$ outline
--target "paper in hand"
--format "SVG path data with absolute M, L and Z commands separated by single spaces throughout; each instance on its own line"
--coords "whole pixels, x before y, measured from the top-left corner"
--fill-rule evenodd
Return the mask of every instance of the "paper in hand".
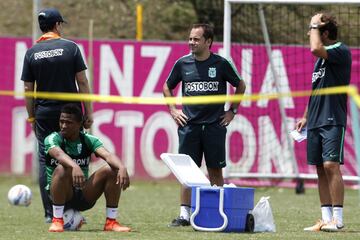
M 300 142 L 306 139 L 307 139 L 307 130 L 308 129 L 304 128 L 299 132 L 296 130 L 291 131 L 290 134 L 293 139 L 298 142 Z

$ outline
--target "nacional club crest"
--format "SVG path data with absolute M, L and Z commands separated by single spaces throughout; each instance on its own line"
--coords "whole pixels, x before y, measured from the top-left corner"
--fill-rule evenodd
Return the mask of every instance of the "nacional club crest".
M 81 153 L 82 149 L 82 144 L 80 143 L 81 144 L 77 144 L 77 148 L 79 155 Z
M 216 68 L 214 67 L 210 67 L 208 71 L 208 76 L 211 78 L 215 78 L 216 76 Z

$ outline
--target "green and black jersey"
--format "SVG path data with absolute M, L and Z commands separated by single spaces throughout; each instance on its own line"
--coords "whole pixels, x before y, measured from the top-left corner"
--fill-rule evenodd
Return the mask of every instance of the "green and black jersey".
M 314 71 L 312 75 L 312 90 L 315 94 L 319 90 L 325 88 L 349 85 L 351 73 L 351 67 L 352 63 L 351 54 L 347 46 L 340 42 L 336 42 L 338 43 L 325 47 L 328 55 L 327 59 L 318 58 L 315 64 Z M 310 97 L 308 108 L 308 120 L 307 125 L 308 129 L 312 129 L 330 125 L 335 126 L 342 126 L 346 127 L 347 109 L 347 94 L 333 94 L 331 95 L 314 95 Z
M 98 148 L 103 146 L 103 143 L 96 137 L 87 133 L 80 132 L 79 138 L 75 141 L 69 141 L 63 138 L 59 132 L 53 132 L 44 141 L 45 145 L 46 163 L 47 185 L 47 190 L 51 183 L 53 172 L 58 164 L 58 160 L 53 158 L 49 154 L 49 150 L 55 147 L 59 147 L 67 154 L 80 166 L 87 180 L 88 176 L 90 159 L 91 154 L 95 152 Z
M 182 96 L 201 96 L 222 95 L 226 94 L 226 85 L 228 81 L 233 87 L 238 87 L 239 83 L 242 79 L 233 65 L 224 58 L 216 54 L 211 53 L 210 57 L 203 61 L 197 61 L 192 54 L 181 57 L 175 64 L 167 79 L 167 85 L 169 89 L 174 89 L 182 81 Z M 220 104 L 207 104 L 183 105 L 183 112 L 188 118 L 188 123 L 197 124 L 210 124 L 219 121 L 221 116 L 224 114 L 224 103 Z

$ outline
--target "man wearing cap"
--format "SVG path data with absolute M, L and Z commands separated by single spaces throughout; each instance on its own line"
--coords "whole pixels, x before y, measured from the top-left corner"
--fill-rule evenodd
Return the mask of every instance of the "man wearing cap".
M 90 90 L 87 78 L 85 74 L 86 66 L 78 46 L 74 42 L 61 38 L 62 29 L 65 21 L 59 11 L 54 8 L 42 9 L 38 15 L 39 26 L 43 34 L 36 42 L 34 46 L 27 50 L 24 60 L 23 69 L 21 79 L 24 83 L 24 89 L 26 93 L 45 92 L 90 93 Z M 69 102 L 50 99 L 35 98 L 31 96 L 25 98 L 28 115 L 27 120 L 32 126 L 38 141 L 39 173 L 39 181 L 40 189 L 45 215 L 46 222 L 50 223 L 52 219 L 52 205 L 45 189 L 46 185 L 44 138 L 54 131 L 59 131 L 59 118 L 61 109 L 64 104 Z M 84 128 L 90 128 L 93 122 L 92 113 L 92 107 L 90 102 L 84 102 L 83 103 L 73 101 L 84 110 Z

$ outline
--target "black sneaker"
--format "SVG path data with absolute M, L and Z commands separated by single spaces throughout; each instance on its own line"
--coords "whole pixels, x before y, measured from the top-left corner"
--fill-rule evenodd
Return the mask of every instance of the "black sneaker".
M 52 223 L 52 217 L 50 216 L 45 216 L 45 223 Z
M 172 221 L 168 226 L 169 227 L 174 227 L 185 226 L 189 226 L 190 224 L 191 223 L 187 220 L 181 217 L 178 217 Z

